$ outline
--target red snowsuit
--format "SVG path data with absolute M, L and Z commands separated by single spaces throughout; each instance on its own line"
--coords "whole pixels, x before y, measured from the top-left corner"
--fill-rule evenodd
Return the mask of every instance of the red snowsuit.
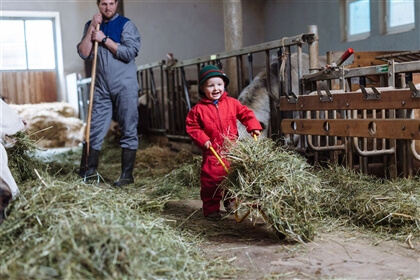
M 212 101 L 204 97 L 189 112 L 186 119 L 186 130 L 196 145 L 203 150 L 201 170 L 201 189 L 200 194 L 203 205 L 203 214 L 206 216 L 213 212 L 218 212 L 220 207 L 220 202 L 222 198 L 222 193 L 218 186 L 226 175 L 226 171 L 209 149 L 203 148 L 206 141 L 210 140 L 214 149 L 220 155 L 223 149 L 224 137 L 231 139 L 238 139 L 237 119 L 246 127 L 248 132 L 255 130 L 263 130 L 253 111 L 240 103 L 237 99 L 227 96 L 227 92 L 224 92 L 216 104 Z M 230 163 L 223 159 L 228 168 Z

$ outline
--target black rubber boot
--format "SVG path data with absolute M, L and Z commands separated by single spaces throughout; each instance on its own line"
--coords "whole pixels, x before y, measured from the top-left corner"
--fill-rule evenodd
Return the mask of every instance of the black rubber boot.
M 132 175 L 132 173 L 134 166 L 136 155 L 137 150 L 125 149 L 124 147 L 122 150 L 122 173 L 120 177 L 117 181 L 115 181 L 113 185 L 116 187 L 120 187 L 126 185 L 134 183 L 134 179 Z
M 84 182 L 93 181 L 99 181 L 99 175 L 97 172 L 98 164 L 99 160 L 100 150 L 95 150 L 90 147 L 87 162 L 87 166 L 86 166 L 84 174 L 81 174 L 82 179 L 83 177 Z M 82 161 L 83 159 L 83 154 L 82 156 Z

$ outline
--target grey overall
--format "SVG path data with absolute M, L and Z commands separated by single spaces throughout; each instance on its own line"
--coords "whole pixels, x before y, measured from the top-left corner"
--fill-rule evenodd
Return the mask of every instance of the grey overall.
M 121 148 L 136 150 L 138 147 L 138 135 L 137 131 L 138 121 L 138 92 L 139 88 L 137 79 L 135 59 L 140 48 L 140 35 L 135 25 L 128 19 L 124 24 L 119 38 L 115 36 L 115 30 L 107 30 L 107 25 L 112 26 L 112 21 L 117 20 L 117 17 L 122 17 L 117 14 L 107 23 L 101 24 L 101 30 L 115 42 L 119 43 L 116 56 L 102 44 L 98 44 L 98 48 L 95 89 L 93 100 L 91 121 L 90 138 L 90 146 L 96 150 L 100 150 L 105 137 L 110 127 L 112 117 L 119 125 L 122 136 L 120 142 Z M 87 59 L 93 59 L 93 54 L 89 57 L 85 57 L 79 52 L 80 58 Z M 88 29 L 90 22 L 85 25 L 83 37 L 84 37 Z

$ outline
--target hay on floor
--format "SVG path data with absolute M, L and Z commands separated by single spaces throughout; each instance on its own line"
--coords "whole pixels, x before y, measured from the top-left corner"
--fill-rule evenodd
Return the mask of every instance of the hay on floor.
M 319 171 L 319 175 L 324 182 L 325 187 L 320 198 L 320 203 L 325 214 L 334 217 L 339 217 L 346 220 L 355 225 L 360 226 L 367 227 L 379 232 L 385 232 L 393 234 L 412 234 L 417 235 L 420 231 L 420 182 L 419 177 L 403 178 L 392 180 L 381 179 L 368 175 L 340 166 L 330 165 L 329 167 Z

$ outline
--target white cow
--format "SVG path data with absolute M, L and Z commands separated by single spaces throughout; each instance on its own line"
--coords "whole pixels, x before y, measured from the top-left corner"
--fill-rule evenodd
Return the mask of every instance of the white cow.
M 247 87 L 243 89 L 238 98 L 241 103 L 247 106 L 254 111 L 255 115 L 264 127 L 268 127 L 270 120 L 270 99 L 267 86 L 267 71 L 264 70 L 258 73 L 257 75 Z M 293 53 L 291 56 L 291 68 L 292 92 L 297 95 L 299 94 L 299 84 L 297 54 Z M 270 77 L 271 91 L 274 96 L 279 96 L 279 85 L 280 79 L 278 70 L 279 66 L 277 62 L 272 63 L 270 67 Z M 306 53 L 302 53 L 302 75 L 309 74 L 309 57 Z M 238 123 L 239 138 L 248 137 L 245 129 L 242 124 Z M 261 136 L 266 138 L 267 134 L 267 130 L 264 130 Z
M 270 120 L 270 108 L 269 95 L 267 81 L 267 74 L 265 69 L 257 74 L 257 75 L 247 87 L 243 89 L 238 98 L 241 103 L 253 110 L 257 118 L 264 127 L 268 127 Z M 293 53 L 290 58 L 291 68 L 291 81 L 292 91 L 295 95 L 299 95 L 298 57 L 297 53 Z M 277 62 L 272 63 L 270 67 L 270 82 L 273 95 L 278 97 L 279 93 L 280 71 L 278 70 L 279 66 Z M 302 53 L 302 66 L 301 73 L 302 75 L 309 74 L 309 55 L 305 53 Z M 249 137 L 243 125 L 238 122 L 239 138 Z M 320 65 L 325 67 L 325 60 L 327 59 L 320 58 Z M 266 137 L 268 131 L 264 130 L 261 137 Z
M 15 142 L 12 136 L 16 134 L 16 133 L 25 129 L 26 123 L 17 113 L 2 100 L 0 98 L 0 157 L 1 155 L 0 162 L 1 169 L 0 178 L 0 225 L 4 218 L 4 212 L 10 201 L 15 198 L 19 194 L 19 190 L 8 166 L 8 157 L 5 148 L 9 148 L 13 146 Z

